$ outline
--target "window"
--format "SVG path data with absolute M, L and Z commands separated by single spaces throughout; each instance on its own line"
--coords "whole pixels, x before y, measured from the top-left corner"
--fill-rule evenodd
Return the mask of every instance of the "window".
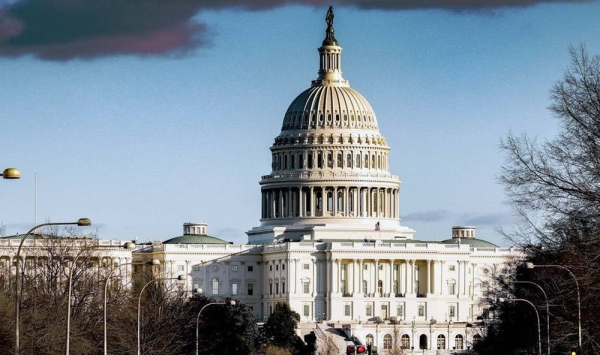
M 280 270 L 279 269 L 279 265 L 276 265 L 276 271 Z
M 456 335 L 455 340 L 455 349 L 462 350 L 463 348 L 463 336 L 459 334 L 460 335 Z
M 238 271 L 238 267 L 239 266 L 235 265 L 231 267 L 231 271 L 233 272 L 237 272 Z
M 232 286 L 232 295 L 238 295 L 238 285 L 237 283 L 233 283 Z
M 285 264 L 282 264 L 282 270 L 285 270 Z
M 248 266 L 247 269 L 248 272 L 253 272 L 253 266 Z
M 386 334 L 385 336 L 384 334 L 383 345 L 383 346 L 385 350 L 389 350 L 391 349 L 392 337 L 390 334 Z
M 368 334 L 365 339 L 365 343 L 368 345 L 372 345 L 374 342 L 374 338 L 372 334 Z
M 448 294 L 451 295 L 455 295 L 456 293 L 456 284 L 454 280 L 450 280 L 449 282 L 448 280 Z
M 378 266 L 378 270 L 383 270 L 383 264 L 379 264 Z
M 272 271 L 273 270 L 272 265 L 269 265 L 269 271 Z
M 449 265 L 449 271 L 455 271 L 455 265 Z
M 193 288 L 191 289 L 195 290 L 200 288 L 200 279 L 193 279 Z
M 344 306 L 344 316 L 351 316 L 351 304 L 347 303 Z
M 303 265 L 303 269 L 305 270 L 309 270 L 310 266 L 308 263 L 304 263 Z
M 342 294 L 346 294 L 345 285 L 345 280 L 341 280 L 340 283 L 340 290 Z
M 311 316 L 310 315 L 310 304 L 307 303 L 303 305 L 303 315 L 307 317 Z
M 309 292 L 309 283 L 308 281 L 304 281 L 303 284 L 303 292 L 304 294 L 308 294 Z
M 363 293 L 366 293 L 364 294 L 368 293 L 368 282 L 367 280 L 363 280 Z
M 441 334 L 437 336 L 437 348 L 438 350 L 445 349 L 446 347 L 445 342 L 445 336 Z
M 247 286 L 247 293 L 249 296 L 253 295 L 253 284 L 251 283 L 250 282 Z
M 373 316 L 373 309 L 371 304 L 367 304 L 366 307 L 366 311 L 365 309 L 366 316 L 371 317 Z
M 269 294 L 272 295 L 273 293 L 273 285 L 272 281 L 269 281 Z
M 218 295 L 219 293 L 219 280 L 216 278 L 215 277 L 212 281 L 212 294 L 214 295 Z
M 473 341 L 472 339 L 473 345 L 475 345 L 480 342 L 481 338 L 481 335 L 477 334 L 476 333 L 473 337 Z
M 179 272 L 183 272 L 184 270 L 184 265 L 178 265 L 178 270 Z
M 404 349 L 409 349 L 410 347 L 410 339 L 409 335 L 405 334 L 404 333 L 401 337 L 401 348 Z
M 426 317 L 426 304 L 424 303 L 419 303 L 418 306 L 418 316 L 421 317 Z
M 401 319 L 405 318 L 404 317 L 404 303 L 398 303 L 397 306 L 397 317 L 399 317 Z
M 286 280 L 282 280 L 282 294 L 285 294 L 286 290 L 285 292 L 285 284 L 286 286 L 285 281 Z
M 448 306 L 448 313 L 450 318 L 455 318 L 457 315 L 457 305 L 453 304 Z
M 193 271 L 200 271 L 200 266 L 198 265 L 194 265 L 193 267 Z
M 279 282 L 276 282 L 275 285 L 275 294 L 279 294 Z

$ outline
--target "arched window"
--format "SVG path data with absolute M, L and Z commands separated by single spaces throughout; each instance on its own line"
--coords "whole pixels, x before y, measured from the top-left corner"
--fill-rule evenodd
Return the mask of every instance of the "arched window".
M 333 168 L 333 155 L 330 151 L 327 155 L 327 165 L 329 168 Z
M 346 165 L 347 163 L 347 168 L 351 168 L 352 166 L 352 154 L 348 153 L 347 155 L 347 159 L 345 160 L 347 160 Z
M 365 339 L 366 346 L 367 345 L 373 345 L 374 343 L 374 338 L 372 334 L 368 334 Z
M 383 345 L 385 350 L 387 350 L 391 349 L 392 340 L 392 336 L 390 334 L 386 334 L 385 336 L 384 334 Z
M 321 152 L 318 153 L 317 163 L 317 167 L 319 168 L 323 168 L 323 157 Z
M 437 338 L 437 349 L 439 350 L 444 349 L 446 348 L 446 344 L 445 337 L 443 334 L 439 334 Z
M 215 295 L 219 295 L 219 280 L 216 278 L 215 277 L 212 281 L 212 294 Z
M 405 349 L 409 349 L 410 347 L 410 338 L 408 334 L 403 334 L 401 337 L 401 348 Z
M 364 168 L 368 169 L 369 167 L 369 163 L 368 156 L 369 155 L 365 154 L 364 159 Z
M 342 211 L 344 210 L 344 206 L 343 203 L 344 202 L 343 198 L 343 194 L 340 190 L 337 195 L 337 209 L 338 211 Z
M 288 158 L 287 154 L 285 155 L 284 156 L 284 164 L 283 169 L 288 169 Z
M 299 164 L 298 168 L 301 169 L 305 168 L 304 167 L 304 159 L 303 154 L 300 154 L 299 157 Z
M 372 155 L 371 162 L 371 168 L 374 169 L 376 168 L 376 164 L 375 155 Z
M 308 156 L 308 169 L 312 169 L 313 167 L 313 157 L 312 153 L 309 153 Z
M 477 334 L 476 333 L 473 337 L 473 346 L 474 346 L 478 343 L 479 343 L 481 339 L 481 335 Z
M 382 280 L 379 280 L 378 283 L 378 289 L 377 291 L 380 295 L 382 292 L 382 287 L 383 283 Z
M 291 162 L 290 165 L 290 169 L 294 169 L 296 168 L 295 163 L 295 156 L 293 153 L 290 157 Z
M 342 153 L 338 153 L 337 158 L 337 167 L 339 168 L 343 168 L 343 157 Z
M 323 210 L 322 202 L 323 198 L 322 199 L 322 194 L 319 190 L 316 194 L 316 211 L 318 212 L 322 212 Z
M 462 350 L 463 348 L 463 336 L 459 334 L 455 336 L 455 348 L 458 350 Z
M 332 212 L 333 210 L 333 194 L 330 190 L 328 193 L 327 191 L 327 211 Z

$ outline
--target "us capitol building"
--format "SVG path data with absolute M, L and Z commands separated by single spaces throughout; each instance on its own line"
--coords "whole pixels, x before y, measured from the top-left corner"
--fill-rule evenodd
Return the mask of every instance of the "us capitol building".
M 438 242 L 413 240 L 414 230 L 400 224 L 400 179 L 389 171 L 390 148 L 380 131 L 375 113 L 368 101 L 342 77 L 342 49 L 334 35 L 333 12 L 329 9 L 325 38 L 319 48 L 319 76 L 292 101 L 284 116 L 281 131 L 270 148 L 272 157 L 271 172 L 261 178 L 261 225 L 248 230 L 248 245 L 235 245 L 208 235 L 206 223 L 187 223 L 183 225 L 183 235 L 158 244 L 145 247 L 134 253 L 134 258 L 148 260 L 154 258 L 161 259 L 168 273 L 188 276 L 188 288 L 202 288 L 207 295 L 218 297 L 233 297 L 251 306 L 258 320 L 267 319 L 277 302 L 286 302 L 301 315 L 301 333 L 316 327 L 332 326 L 342 328 L 361 343 L 377 345 L 381 354 L 391 347 L 395 329 L 403 347 L 427 354 L 443 353 L 469 349 L 481 336 L 478 318 L 484 312 L 479 302 L 496 275 L 503 272 L 508 258 L 520 255 L 517 249 L 503 248 L 476 238 L 474 226 L 457 226 L 452 228 L 452 238 Z
M 248 244 L 236 245 L 209 235 L 207 223 L 183 223 L 183 235 L 158 243 L 139 244 L 134 252 L 122 250 L 120 241 L 102 241 L 113 265 L 161 260 L 160 272 L 166 277 L 187 276 L 186 290 L 201 289 L 209 297 L 232 297 L 251 306 L 258 321 L 266 320 L 278 302 L 287 302 L 301 317 L 299 336 L 314 330 L 318 337 L 323 337 L 327 328 L 338 328 L 357 343 L 376 345 L 380 354 L 386 354 L 394 342 L 419 354 L 444 354 L 465 351 L 481 338 L 481 315 L 485 310 L 480 300 L 493 285 L 495 275 L 504 274 L 508 259 L 522 255 L 518 249 L 500 247 L 476 238 L 474 226 L 452 226 L 450 239 L 436 242 L 415 240 L 413 230 L 401 224 L 399 202 L 401 181 L 389 171 L 390 148 L 380 131 L 375 113 L 368 101 L 342 77 L 342 49 L 334 35 L 333 12 L 329 9 L 325 37 L 319 49 L 319 76 L 292 101 L 284 116 L 281 131 L 270 148 L 272 157 L 271 172 L 261 178 L 261 224 L 247 231 Z M 16 241 L 4 237 L 0 242 L 2 260 L 11 261 Z M 343 352 L 346 346 L 343 342 L 337 347 Z M 26 247 L 35 245 L 35 241 L 27 241 Z M 130 273 L 137 272 L 134 267 L 125 269 Z

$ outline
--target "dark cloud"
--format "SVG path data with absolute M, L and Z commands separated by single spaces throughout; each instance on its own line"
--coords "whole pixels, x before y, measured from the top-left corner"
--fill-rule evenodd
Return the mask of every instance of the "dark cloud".
M 366 0 L 334 1 L 316 0 L 264 0 L 252 1 L 230 0 L 219 1 L 185 0 L 19 0 L 8 2 L 0 1 L 0 56 L 13 56 L 30 55 L 47 60 L 64 60 L 119 55 L 154 55 L 159 54 L 182 55 L 193 49 L 211 42 L 206 25 L 195 21 L 193 17 L 203 10 L 232 8 L 254 10 L 274 8 L 290 4 L 325 7 L 331 3 L 337 6 L 350 6 L 369 9 L 398 10 L 425 8 L 436 8 L 450 10 L 472 10 L 508 7 L 524 7 L 540 3 L 573 2 L 568 0 L 412 0 L 405 1 L 391 0 L 370 1 Z

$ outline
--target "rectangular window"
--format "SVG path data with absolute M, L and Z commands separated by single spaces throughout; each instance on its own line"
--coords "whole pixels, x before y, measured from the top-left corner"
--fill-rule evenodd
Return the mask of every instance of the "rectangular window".
M 371 317 L 373 316 L 373 309 L 371 304 L 367 304 L 366 307 L 365 311 L 366 315 L 366 316 Z
M 273 285 L 271 282 L 269 285 L 269 294 L 272 295 L 273 293 Z
M 303 269 L 305 270 L 309 270 L 310 266 L 308 263 L 304 263 L 303 265 Z
M 348 303 L 344 305 L 344 316 L 351 316 L 351 304 L 348 304 Z
M 239 266 L 235 265 L 231 267 L 231 271 L 233 272 L 237 272 L 238 271 L 238 267 Z
M 276 282 L 275 287 L 275 294 L 279 294 L 279 282 Z
M 309 282 L 305 281 L 307 282 L 303 282 L 303 292 L 304 294 L 308 294 L 309 292 Z
M 232 286 L 232 295 L 238 295 L 238 285 L 237 283 L 233 283 Z
M 398 303 L 397 306 L 397 317 L 401 319 L 404 319 L 404 303 Z
M 307 303 L 303 305 L 303 315 L 307 317 L 311 316 L 310 315 L 310 304 Z
M 282 270 L 285 270 L 285 264 L 282 264 Z
M 342 294 L 343 294 L 347 293 L 345 291 L 345 280 L 341 280 L 340 285 L 340 290 Z
M 253 284 L 251 283 L 250 282 L 247 286 L 247 293 L 249 296 L 253 295 Z
M 285 281 L 282 281 L 282 294 L 285 294 L 286 290 L 285 292 Z
M 449 305 L 448 309 L 448 313 L 450 318 L 456 318 L 457 314 L 457 306 L 454 304 L 450 305 Z
M 363 270 L 368 270 L 368 265 L 367 264 L 363 264 Z
M 449 271 L 455 271 L 455 265 L 449 265 Z
M 455 295 L 456 293 L 456 286 L 455 282 L 449 282 L 448 287 L 448 293 L 451 295 Z
M 425 317 L 427 316 L 426 311 L 426 304 L 424 303 L 419 303 L 418 306 L 418 316 L 421 317 Z
M 178 271 L 183 272 L 184 270 L 184 265 L 178 265 Z
M 200 266 L 198 265 L 194 265 L 193 267 L 193 271 L 200 271 Z
M 247 269 L 248 272 L 253 272 L 253 266 L 248 266 Z
M 378 270 L 383 270 L 383 265 L 381 264 L 378 265 Z

